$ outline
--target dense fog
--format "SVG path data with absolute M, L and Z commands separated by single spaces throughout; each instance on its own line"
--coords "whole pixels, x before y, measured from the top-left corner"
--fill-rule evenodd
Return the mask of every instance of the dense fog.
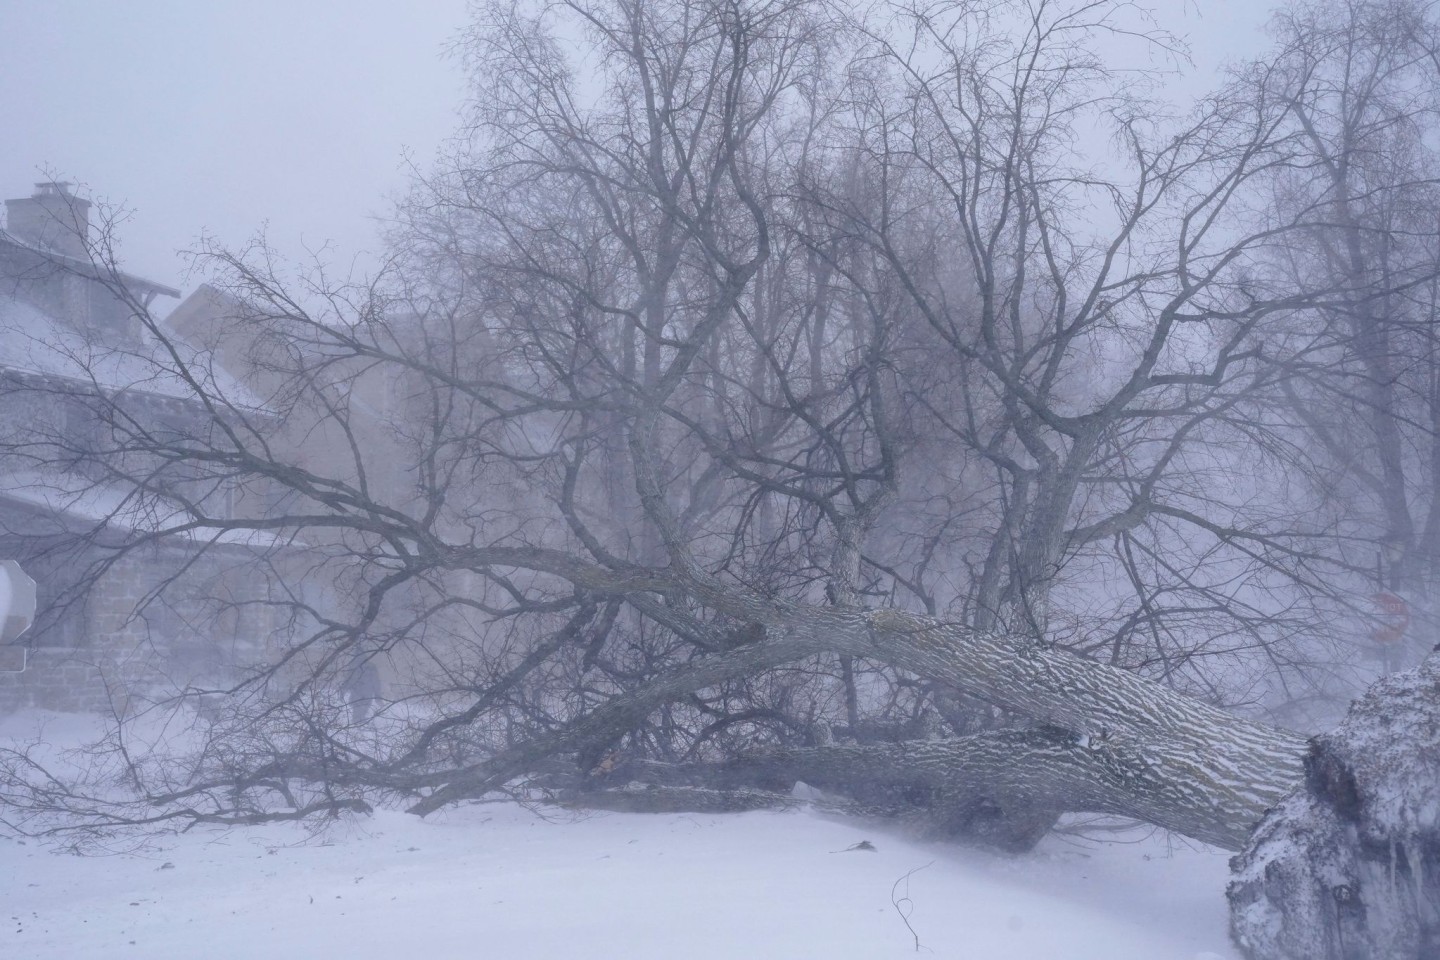
M 0 825 L 83 847 L 185 826 L 318 822 L 400 809 L 424 816 L 481 801 L 661 814 L 792 809 L 800 781 L 813 807 L 1018 855 L 1089 814 L 1136 821 L 1236 852 L 1232 933 L 1246 956 L 1427 956 L 1437 941 L 1433 682 L 1440 552 L 1440 215 L 1440 20 L 1427 2 L 1298 2 L 1277 9 L 1250 57 L 1193 68 L 1182 11 L 1106 2 L 841 3 L 824 0 L 475 4 L 447 47 L 465 80 L 452 135 L 407 169 L 367 256 L 295 250 L 289 238 L 204 236 L 187 247 L 185 285 L 144 277 L 125 255 L 133 218 L 57 170 L 8 201 L 0 246 L 0 550 L 36 581 L 34 626 L 5 638 L 20 666 L 0 673 L 0 710 L 62 709 L 110 717 L 104 736 L 68 754 L 31 742 L 0 751 Z

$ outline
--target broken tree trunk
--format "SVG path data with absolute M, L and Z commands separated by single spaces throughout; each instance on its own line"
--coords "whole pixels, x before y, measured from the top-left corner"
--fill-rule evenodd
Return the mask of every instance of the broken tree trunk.
M 1334 732 L 1315 738 L 1306 757 L 1304 781 L 1262 820 L 1244 852 L 1232 860 L 1233 880 L 1228 889 L 1233 939 L 1250 960 L 1419 960 L 1440 957 L 1440 654 L 1434 654 L 1418 668 L 1382 679 L 1354 704 L 1346 720 Z
M 1084 811 L 1122 816 L 1150 822 L 1165 821 L 1171 830 L 1230 849 L 1239 849 L 1248 835 L 1205 807 L 1177 805 L 1170 801 L 1170 786 L 1143 757 L 1143 748 L 1130 737 L 1089 738 L 1055 726 L 989 732 L 962 738 L 908 741 L 882 744 L 850 744 L 769 750 L 714 764 L 623 763 L 588 782 L 592 788 L 627 783 L 698 790 L 706 794 L 696 801 L 708 805 L 710 792 L 759 789 L 782 799 L 798 780 L 917 823 L 927 836 L 976 842 L 1016 853 L 1033 848 L 1063 813 Z M 671 810 L 685 794 L 652 792 L 657 810 Z M 645 810 L 645 796 L 631 792 L 626 809 Z M 585 805 L 605 805 L 610 802 L 593 793 L 578 800 Z M 1181 821 L 1178 810 L 1188 810 L 1190 819 Z
M 959 785 L 983 769 L 1007 776 L 1017 769 L 1026 771 L 1028 797 L 1052 796 L 1061 786 L 1110 810 L 1125 809 L 1151 823 L 1233 849 L 1239 848 L 1252 825 L 1300 779 L 1303 738 L 1225 713 L 1127 672 L 1049 649 L 1026 638 L 980 633 L 952 623 L 891 610 L 874 611 L 793 605 L 711 593 L 703 598 L 730 615 L 763 627 L 762 639 L 688 665 L 593 710 L 560 729 L 471 766 L 437 775 L 434 790 L 411 809 L 422 816 L 448 803 L 486 793 L 529 771 L 539 759 L 566 754 L 580 755 L 584 768 L 661 704 L 722 681 L 823 652 L 863 657 L 905 669 L 1064 731 L 1072 746 L 1011 744 L 1012 752 L 992 764 L 965 766 L 958 757 L 936 757 L 935 765 L 951 765 L 946 782 Z

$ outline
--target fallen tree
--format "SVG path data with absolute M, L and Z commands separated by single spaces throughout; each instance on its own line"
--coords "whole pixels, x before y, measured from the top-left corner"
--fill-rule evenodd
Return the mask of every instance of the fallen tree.
M 855 807 L 836 805 L 836 811 L 902 821 L 922 836 L 992 846 L 1010 852 L 1027 852 L 1068 812 L 1098 813 L 1166 825 L 1191 837 L 1236 850 L 1246 835 L 1228 823 L 1185 809 L 1171 799 L 1174 779 L 1137 756 L 1138 744 L 1124 737 L 1088 738 L 1056 727 L 1036 727 L 953 739 L 915 740 L 889 744 L 848 744 L 772 749 L 713 764 L 622 763 L 589 779 L 573 797 L 574 804 L 611 807 L 614 783 L 627 784 L 625 810 L 671 810 L 684 806 L 687 795 L 681 790 L 659 791 L 655 787 L 692 789 L 698 809 L 715 809 L 719 804 L 709 796 L 738 792 L 746 810 L 761 805 L 756 789 L 768 790 L 775 807 L 794 807 L 793 790 L 797 782 L 856 801 Z
M 1268 491 L 1239 503 L 1202 478 L 1244 466 L 1256 491 L 1284 485 L 1298 423 L 1271 423 L 1289 381 L 1316 375 L 1309 356 L 1331 342 L 1271 324 L 1347 295 L 1326 283 L 1257 278 L 1278 247 L 1314 228 L 1310 209 L 1249 218 L 1244 200 L 1308 169 L 1292 103 L 1312 93 L 1305 73 L 1237 82 L 1171 131 L 1138 126 L 1126 88 L 1091 47 L 1104 37 L 1158 43 L 1119 3 L 1025 6 L 1037 29 L 1012 33 L 1004 18 L 918 5 L 886 23 L 858 23 L 817 0 L 484 8 L 471 45 L 475 135 L 407 206 L 393 272 L 362 289 L 324 283 L 301 296 L 260 256 L 206 251 L 226 285 L 164 323 L 128 300 L 155 345 L 155 373 L 184 386 L 211 416 L 154 429 L 121 392 L 97 396 L 85 437 L 17 438 L 6 455 L 135 489 L 122 513 L 167 518 L 155 529 L 131 526 L 106 566 L 168 538 L 301 540 L 317 559 L 299 584 L 275 582 L 262 602 L 285 613 L 286 635 L 254 643 L 264 654 L 208 687 L 183 684 L 164 705 L 200 703 L 211 734 L 184 779 L 160 768 L 129 776 L 135 803 L 238 816 L 388 790 L 421 814 L 504 787 L 560 756 L 583 778 L 615 749 L 667 761 L 815 744 L 816 731 L 943 717 L 923 767 L 967 808 L 989 803 L 1023 826 L 1090 804 L 1236 848 L 1253 822 L 1298 780 L 1304 739 L 1224 709 L 1262 684 L 1295 685 L 1322 701 L 1352 665 L 1327 617 L 1347 604 L 1350 540 Z M 1101 122 L 1128 146 L 1124 175 L 1098 184 L 1075 149 L 1076 123 Z M 566 29 L 582 32 L 614 97 L 592 103 L 571 93 Z M 1103 199 L 1117 212 L 1103 239 L 1067 213 Z M 835 71 L 837 48 L 885 69 L 872 78 Z M 849 753 L 861 783 L 889 758 Z M 244 611 L 220 601 L 214 623 L 237 623 Z M 1036 830 L 1017 825 L 1008 845 L 1032 843 Z M 1419 268 L 1385 282 L 1410 292 Z M 1105 377 L 1088 373 L 1100 354 L 1114 359 Z M 165 607 L 163 586 L 135 614 Z M 384 696 L 365 676 L 389 671 Z
M 481 796 L 524 774 L 541 759 L 576 753 L 584 773 L 648 714 L 670 700 L 721 681 L 821 652 L 860 656 L 894 664 L 1047 723 L 1042 732 L 1025 731 L 961 740 L 925 742 L 890 749 L 866 748 L 788 756 L 798 765 L 790 780 L 807 780 L 826 768 L 825 783 L 874 783 L 878 777 L 900 785 L 917 776 L 964 808 L 991 802 L 1017 821 L 1041 820 L 1069 810 L 1095 810 L 1132 816 L 1210 842 L 1238 850 L 1254 822 L 1298 781 L 1304 739 L 1220 711 L 1124 672 L 1047 650 L 1026 639 L 979 635 L 965 629 L 896 611 L 852 612 L 750 601 L 709 589 L 706 594 L 754 621 L 769 614 L 763 641 L 679 670 L 594 710 L 557 732 L 442 776 L 444 781 L 411 809 L 423 815 L 462 798 Z
M 1356 395 L 1346 378 L 1325 380 L 1347 343 L 1336 314 L 1378 324 L 1377 301 L 1421 298 L 1436 270 L 1422 255 L 1336 280 L 1320 255 L 1289 276 L 1306 239 L 1333 228 L 1334 166 L 1313 157 L 1314 70 L 1257 68 L 1181 122 L 1151 126 L 1096 44 L 1164 39 L 1131 27 L 1129 3 L 913 5 L 871 24 L 818 0 L 615 2 L 485 7 L 470 43 L 477 86 L 473 136 L 404 209 L 395 272 L 361 288 L 324 283 L 298 295 L 259 257 L 209 251 L 226 285 L 167 325 L 135 303 L 165 374 L 213 414 L 204 423 L 149 425 L 122 392 L 99 396 L 84 438 L 12 443 L 5 455 L 135 489 L 122 514 L 160 518 L 114 542 L 109 567 L 167 537 L 295 540 L 316 558 L 304 575 L 268 585 L 289 627 L 224 676 L 136 694 L 92 785 L 52 773 L 37 755 L 8 755 L 5 800 L 19 830 L 289 818 L 397 800 L 419 815 L 531 784 L 562 801 L 638 809 L 744 809 L 786 803 L 787 784 L 804 779 L 875 815 L 918 818 L 932 834 L 1028 850 L 1065 811 L 1117 813 L 1238 851 L 1256 822 L 1302 781 L 1305 737 L 1239 714 L 1322 707 L 1350 693 L 1364 621 L 1353 609 L 1381 545 L 1408 571 L 1436 556 L 1404 497 L 1432 485 L 1403 477 L 1424 415 L 1385 409 L 1386 470 L 1357 477 L 1386 491 L 1384 520 L 1348 516 L 1345 482 L 1308 462 L 1306 429 L 1340 460 L 1352 438 L 1307 409 L 1310 389 Z M 1103 183 L 1074 145 L 1093 122 L 1123 147 L 1124 169 Z M 146 708 L 177 711 L 198 743 L 136 745 Z M 1364 183 L 1366 202 L 1397 204 L 1423 191 L 1412 181 Z M 597 101 L 575 90 L 574 37 L 608 93 Z M 1251 204 L 1276 192 L 1299 201 L 1256 214 Z M 1104 230 L 1073 212 L 1104 208 Z

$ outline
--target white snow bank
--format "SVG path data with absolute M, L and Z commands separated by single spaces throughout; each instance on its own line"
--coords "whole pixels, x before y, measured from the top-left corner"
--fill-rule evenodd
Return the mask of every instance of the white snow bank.
M 695 815 L 566 814 L 548 821 L 506 802 L 458 809 L 423 821 L 393 810 L 345 823 L 316 839 L 294 824 L 226 831 L 197 829 L 141 856 L 80 857 L 50 853 L 39 844 L 0 840 L 0 956 L 34 960 L 104 958 L 331 958 L 393 960 L 397 957 L 670 960 L 770 958 L 898 958 L 915 956 L 915 942 L 891 901 L 896 880 L 923 866 L 909 878 L 910 920 L 924 953 L 972 960 L 1219 960 L 1233 957 L 1225 933 L 1226 856 L 1211 850 L 1169 847 L 1158 835 L 1104 846 L 1050 839 L 1037 854 L 1013 860 L 954 846 L 919 845 L 868 825 L 802 813 Z M 864 839 L 877 851 L 843 852 Z

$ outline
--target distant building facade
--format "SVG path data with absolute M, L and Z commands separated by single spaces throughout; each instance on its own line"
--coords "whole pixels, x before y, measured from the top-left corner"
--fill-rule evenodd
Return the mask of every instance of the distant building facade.
M 126 453 L 125 433 L 184 429 L 209 415 L 176 370 L 168 349 L 142 319 L 157 298 L 179 298 L 180 290 L 110 268 L 94 253 L 89 204 L 63 183 L 39 183 L 30 197 L 6 201 L 5 225 L 0 231 L 0 557 L 18 559 L 38 583 L 39 611 L 35 625 L 11 650 L 0 651 L 0 714 L 29 706 L 70 711 L 128 711 L 135 697 L 163 698 L 181 690 L 226 685 L 285 627 L 279 608 L 265 601 L 288 550 L 264 537 L 160 532 L 184 522 L 181 502 L 202 503 L 207 516 L 225 516 L 236 493 L 221 486 L 183 490 L 184 497 L 167 498 L 165 484 L 184 485 L 175 468 L 144 463 Z M 227 390 L 264 410 L 238 383 L 226 383 Z

